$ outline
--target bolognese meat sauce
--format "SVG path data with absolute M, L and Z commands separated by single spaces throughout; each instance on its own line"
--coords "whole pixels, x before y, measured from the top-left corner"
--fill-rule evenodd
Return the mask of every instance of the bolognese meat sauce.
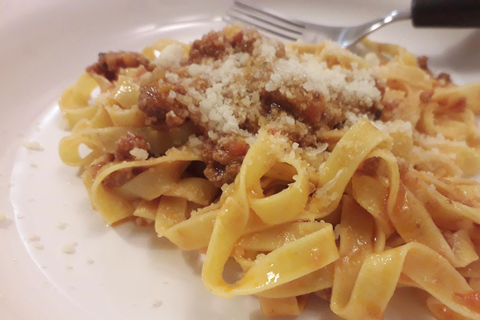
M 147 125 L 154 127 L 176 128 L 188 121 L 192 123 L 200 140 L 203 159 L 206 164 L 204 175 L 217 186 L 233 182 L 249 146 L 249 142 L 264 124 L 281 132 L 302 147 L 314 147 L 323 143 L 316 133 L 320 130 L 338 128 L 346 121 L 348 113 L 366 114 L 374 118 L 381 114 L 382 107 L 380 101 L 385 89 L 372 73 L 358 66 L 342 66 L 334 60 L 326 62 L 319 61 L 317 56 L 307 52 L 299 58 L 295 55 L 288 55 L 289 48 L 282 43 L 264 37 L 255 30 L 231 27 L 218 32 L 211 32 L 193 43 L 187 55 L 182 54 L 182 49 L 173 47 L 162 52 L 157 60 L 150 62 L 141 55 L 125 52 L 100 54 L 98 63 L 88 68 L 89 72 L 101 74 L 111 81 L 116 79 L 119 68 L 143 66 L 151 72 L 144 76 L 141 84 L 138 107 L 148 118 Z M 325 45 L 324 52 L 335 51 L 337 47 L 333 43 Z

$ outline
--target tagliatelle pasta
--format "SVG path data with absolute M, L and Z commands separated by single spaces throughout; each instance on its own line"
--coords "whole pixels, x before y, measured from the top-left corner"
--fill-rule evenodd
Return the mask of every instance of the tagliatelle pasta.
M 480 83 L 457 86 L 444 74 L 437 75 L 428 69 L 425 58 L 417 58 L 401 47 L 364 41 L 357 55 L 328 42 L 313 45 L 299 43 L 283 44 L 265 37 L 254 30 L 233 26 L 208 34 L 190 45 L 163 39 L 139 52 L 106 52 L 63 94 L 59 105 L 72 130 L 60 143 L 60 156 L 66 164 L 79 167 L 93 206 L 112 225 L 130 220 L 154 228 L 158 236 L 167 238 L 181 249 L 206 253 L 201 278 L 211 292 L 226 299 L 241 295 L 257 295 L 262 311 L 269 316 L 301 314 L 311 293 L 329 301 L 332 312 L 344 319 L 381 319 L 398 286 L 414 287 L 429 294 L 426 304 L 436 319 L 480 319 L 480 184 L 470 177 L 480 171 L 480 135 L 473 115 L 480 111 Z M 228 260 L 234 260 L 244 272 L 235 282 L 227 282 L 223 276 Z

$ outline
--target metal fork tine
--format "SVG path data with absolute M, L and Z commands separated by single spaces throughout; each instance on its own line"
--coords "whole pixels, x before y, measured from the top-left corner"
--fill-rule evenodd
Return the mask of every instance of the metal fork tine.
M 243 13 L 258 19 L 264 20 L 268 23 L 272 23 L 272 22 L 253 15 L 255 13 L 263 17 L 268 17 L 277 21 L 276 26 L 283 29 L 284 28 L 288 30 L 294 30 L 300 33 L 305 29 L 304 25 L 293 22 L 283 18 L 277 15 L 261 10 L 243 3 L 238 1 L 234 1 L 234 6 L 233 4 L 232 10 L 234 8 Z M 281 24 L 285 24 L 289 27 L 281 26 Z
M 369 34 L 388 23 L 412 18 L 410 11 L 394 11 L 383 17 L 357 26 L 341 27 L 329 26 L 316 24 L 295 20 L 291 21 L 287 17 L 249 5 L 242 2 L 244 0 L 234 0 L 234 4 L 226 14 L 228 18 L 224 20 L 237 21 L 252 26 L 276 36 L 276 37 L 291 40 L 296 40 L 300 39 L 306 42 L 313 43 L 319 42 L 328 39 L 335 41 L 345 48 L 350 47 Z
M 252 26 L 260 30 L 267 32 L 276 36 L 287 40 L 294 41 L 298 40 L 298 37 L 294 36 L 290 36 L 285 33 L 285 31 L 281 32 L 274 29 L 271 24 L 267 23 L 263 24 L 259 24 L 256 20 L 250 19 L 245 19 L 236 15 L 232 15 L 232 12 L 228 12 L 227 15 L 227 19 L 224 18 L 224 20 L 228 20 L 239 22 L 248 25 Z
M 236 13 L 240 13 L 241 15 L 246 16 L 254 20 L 270 25 L 285 31 L 288 32 L 299 35 L 303 34 L 302 33 L 302 32 L 295 30 L 292 29 L 288 27 L 283 26 L 274 22 L 264 19 L 256 15 L 252 14 L 248 12 L 237 10 L 239 9 L 234 7 L 230 10 Z

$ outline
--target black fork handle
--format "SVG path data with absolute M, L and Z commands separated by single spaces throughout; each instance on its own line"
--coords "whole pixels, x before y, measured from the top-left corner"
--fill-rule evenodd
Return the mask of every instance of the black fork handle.
M 480 27 L 480 0 L 412 0 L 412 22 L 415 27 L 435 27 L 458 28 L 476 28 Z

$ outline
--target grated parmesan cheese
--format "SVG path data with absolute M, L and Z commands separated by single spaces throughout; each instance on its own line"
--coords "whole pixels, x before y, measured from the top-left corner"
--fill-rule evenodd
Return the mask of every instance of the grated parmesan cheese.
M 158 58 L 155 59 L 154 62 L 157 65 L 167 69 L 179 67 L 183 56 L 183 48 L 178 44 L 171 44 L 164 48 L 161 52 Z
M 22 146 L 26 148 L 27 150 L 32 151 L 43 151 L 44 149 L 39 142 L 35 141 L 29 141 L 25 140 L 23 141 L 22 142 Z
M 243 143 L 250 145 L 255 141 L 259 128 L 263 127 L 286 136 L 288 141 L 297 143 L 296 152 L 306 161 L 317 165 L 316 154 L 322 160 L 327 158 L 324 144 L 321 140 L 321 130 L 339 128 L 366 113 L 372 119 L 381 109 L 381 91 L 383 84 L 377 81 L 375 69 L 362 67 L 368 64 L 364 60 L 331 42 L 325 44 L 320 54 L 298 53 L 279 42 L 262 36 L 255 30 L 246 29 L 241 31 L 241 43 L 238 47 L 237 37 L 227 32 L 213 32 L 193 43 L 188 59 L 183 56 L 183 49 L 175 44 L 166 47 L 154 63 L 164 68 L 164 76 L 152 73 L 147 90 L 153 90 L 147 105 L 139 100 L 139 109 L 147 113 L 152 121 L 170 126 L 168 119 L 187 119 L 195 125 L 203 139 L 192 137 L 188 138 L 188 145 L 203 151 L 204 146 L 214 150 L 202 153 L 210 158 L 205 160 L 208 173 L 213 174 L 215 148 L 228 155 L 230 146 L 238 151 Z M 221 157 L 226 170 L 230 170 L 228 175 L 217 175 L 215 180 L 219 187 L 224 183 L 218 179 L 233 177 L 235 170 L 230 164 L 238 165 L 242 154 L 236 159 L 232 156 Z M 332 61 L 329 57 L 343 57 L 345 63 Z M 319 147 L 321 151 L 306 153 L 305 148 L 314 148 Z M 158 88 L 152 89 L 152 83 L 156 83 Z
M 196 147 L 200 147 L 202 145 L 202 141 L 196 136 L 193 134 L 194 135 L 190 135 L 188 139 L 188 143 L 191 147 L 195 148 Z
M 340 237 L 341 231 L 341 224 L 337 224 L 337 226 L 336 224 L 334 228 L 333 232 L 334 231 L 335 238 L 337 241 Z
M 62 248 L 62 252 L 66 254 L 72 254 L 76 253 L 76 248 L 78 244 L 77 242 L 68 242 L 70 243 L 66 243 Z
M 31 242 L 39 241 L 40 240 L 40 236 L 39 236 L 36 234 L 33 233 L 28 235 L 28 240 Z
M 136 160 L 144 160 L 148 159 L 149 154 L 147 150 L 135 147 L 129 152 Z

